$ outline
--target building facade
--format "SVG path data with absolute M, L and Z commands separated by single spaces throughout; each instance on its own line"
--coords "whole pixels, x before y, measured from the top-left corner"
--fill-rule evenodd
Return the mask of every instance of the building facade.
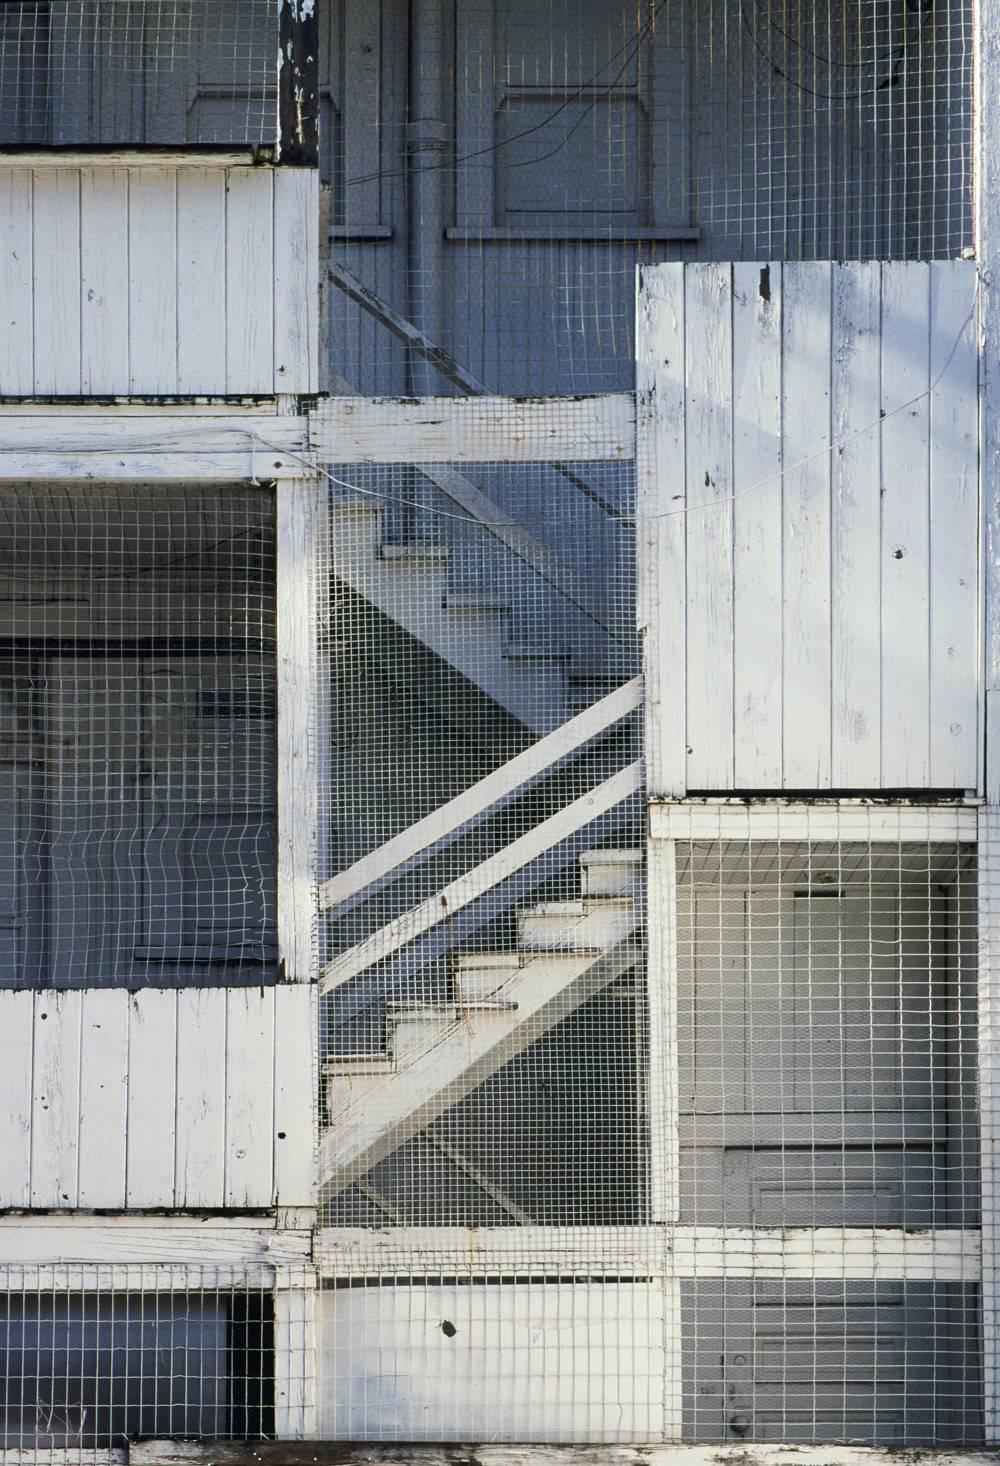
M 16 0 L 0 12 L 0 872 L 0 1437 L 13 1459 L 117 1460 L 136 1438 L 972 1446 L 995 1441 L 993 971 L 996 937 L 993 545 L 992 0 L 866 0 L 823 12 L 785 0 L 308 0 Z

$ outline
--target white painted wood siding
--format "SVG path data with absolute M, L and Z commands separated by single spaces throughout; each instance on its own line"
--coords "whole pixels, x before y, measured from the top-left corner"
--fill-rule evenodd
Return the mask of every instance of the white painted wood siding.
M 640 616 L 646 639 L 650 793 L 675 798 L 691 791 L 978 789 L 981 783 L 979 696 L 979 543 L 975 265 L 955 263 L 666 264 L 645 269 L 639 304 L 638 411 Z
M 125 164 L 121 165 L 32 166 L 28 163 L 0 167 L 0 317 L 7 327 L 0 350 L 0 396 L 251 395 L 314 393 L 318 385 L 318 176 L 314 170 L 183 162 L 179 166 Z
M 308 986 L 292 985 L 260 988 L 122 991 L 103 989 L 0 993 L 0 1208 L 85 1209 L 311 1206 L 314 1160 L 311 995 Z

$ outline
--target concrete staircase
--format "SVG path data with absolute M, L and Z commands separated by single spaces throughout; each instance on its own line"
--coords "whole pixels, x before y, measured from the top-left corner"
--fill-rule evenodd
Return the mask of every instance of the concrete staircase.
M 571 655 L 558 646 L 515 644 L 511 639 L 511 606 L 494 597 L 448 590 L 449 549 L 442 545 L 419 542 L 401 545 L 384 543 L 383 511 L 371 501 L 348 498 L 334 500 L 335 525 L 331 537 L 331 569 L 340 580 L 451 666 L 533 732 L 544 733 L 564 722 L 580 706 L 581 694 L 575 695 L 570 676 Z
M 387 1011 L 385 1052 L 331 1057 L 324 1064 L 327 1127 L 323 1139 L 323 1177 L 334 1195 L 490 1076 L 496 1070 L 636 962 L 641 918 L 641 852 L 637 850 L 586 851 L 580 858 L 580 894 L 576 900 L 547 902 L 522 908 L 517 914 L 517 947 L 509 951 L 468 953 L 455 958 L 453 1000 L 445 1004 L 395 1003 Z

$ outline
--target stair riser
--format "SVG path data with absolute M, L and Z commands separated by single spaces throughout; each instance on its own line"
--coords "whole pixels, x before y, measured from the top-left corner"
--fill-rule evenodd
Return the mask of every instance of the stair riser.
M 641 865 L 637 863 L 622 863 L 594 864 L 581 866 L 581 889 L 584 897 L 592 896 L 601 897 L 634 896 L 638 890 L 642 877 Z
M 602 949 L 615 944 L 634 930 L 636 923 L 635 911 L 629 907 L 618 910 L 600 910 L 576 917 L 562 914 L 540 915 L 527 914 L 518 919 L 519 946 L 530 950 L 596 948 Z

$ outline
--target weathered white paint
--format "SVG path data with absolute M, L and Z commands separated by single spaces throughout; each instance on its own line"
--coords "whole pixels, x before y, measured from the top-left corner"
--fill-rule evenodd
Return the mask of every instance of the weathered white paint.
M 91 989 L 38 992 L 0 992 L 0 1089 L 4 1102 L 0 1122 L 0 1206 L 71 1210 L 81 1208 L 310 1206 L 314 1190 L 313 1011 L 309 989 L 290 986 L 258 988 L 124 991 Z
M 629 460 L 635 456 L 635 412 L 631 393 L 564 398 L 444 397 L 412 398 L 334 397 L 320 403 L 310 412 L 310 443 L 320 461 L 332 463 L 458 463 Z
M 689 1278 L 892 1279 L 978 1282 L 981 1273 L 979 1232 L 954 1229 L 913 1231 L 891 1228 L 765 1228 L 659 1225 L 614 1228 L 548 1227 L 491 1228 L 321 1229 L 317 1235 L 316 1260 L 320 1276 L 336 1279 L 381 1274 L 417 1278 L 436 1275 L 487 1276 L 494 1272 L 591 1276 L 610 1271 L 621 1277 Z
M 273 411 L 157 413 L 146 407 L 143 412 L 29 411 L 19 406 L 17 412 L 0 412 L 0 481 L 143 481 L 186 482 L 295 479 L 313 473 L 308 447 L 306 418 L 276 415 Z
M 277 633 L 278 822 L 277 919 L 279 959 L 284 980 L 307 983 L 315 977 L 315 933 L 317 874 L 316 656 L 317 596 L 316 573 L 319 535 L 324 518 L 321 505 L 326 492 L 316 480 L 305 479 L 279 485 L 277 490 L 276 609 Z
M 991 1443 L 1000 1439 L 1000 1358 L 996 1331 L 1000 1325 L 1000 1208 L 996 1192 L 1000 1182 L 1000 991 L 997 984 L 1000 973 L 1000 810 L 992 805 L 980 814 L 981 835 L 978 850 L 978 1034 L 978 1100 L 980 1136 L 982 1219 L 982 1277 L 983 1359 L 986 1440 Z M 1000 758 L 987 750 L 991 765 Z
M 739 800 L 715 802 L 709 800 L 684 802 L 652 802 L 648 809 L 650 839 L 761 840 L 927 843 L 934 840 L 972 842 L 980 838 L 981 810 L 974 806 L 940 804 L 924 806 L 844 800 L 815 803 L 773 802 L 748 804 Z
M 311 1235 L 306 1217 L 294 1217 L 291 1227 L 280 1217 L 259 1221 L 220 1216 L 135 1216 L 54 1215 L 30 1216 L 0 1215 L 0 1269 L 48 1268 L 56 1274 L 60 1266 L 126 1270 L 133 1267 L 226 1268 L 250 1267 L 299 1268 L 310 1259 Z
M 662 1440 L 671 1430 L 668 1401 L 671 1388 L 665 1355 L 663 1295 L 658 1282 L 525 1282 L 513 1287 L 492 1280 L 456 1285 L 433 1280 L 414 1286 L 323 1290 L 317 1297 L 320 1354 L 325 1366 L 318 1421 L 321 1438 L 346 1439 L 565 1441 Z
M 850 1445 L 756 1444 L 752 1443 L 685 1445 L 645 1441 L 631 1445 L 563 1445 L 556 1443 L 505 1444 L 471 1442 L 461 1447 L 427 1444 L 383 1443 L 376 1449 L 380 1466 L 455 1466 L 457 1450 L 472 1451 L 482 1466 L 804 1466 L 899 1466 L 900 1447 L 881 1448 Z M 244 1444 L 150 1439 L 129 1446 L 131 1466 L 242 1466 L 248 1459 Z M 252 1459 L 261 1466 L 348 1466 L 353 1459 L 361 1465 L 372 1461 L 373 1447 L 360 1443 L 354 1449 L 340 1441 L 326 1450 L 316 1441 L 300 1456 L 278 1442 L 254 1442 Z M 906 1447 L 906 1466 L 995 1466 L 995 1453 L 988 1451 Z
M 976 271 L 970 261 L 924 263 L 659 266 L 644 270 L 639 305 L 638 409 L 640 620 L 646 639 L 649 786 L 653 796 L 674 797 L 689 791 L 979 789 L 978 634 Z
M 0 247 L 0 318 L 12 324 L 0 352 L 0 395 L 231 394 L 314 393 L 318 382 L 318 176 L 313 170 L 258 167 L 229 157 L 121 154 L 82 159 L 60 154 L 57 167 L 33 155 L 0 158 L 0 197 L 4 216 Z
M 317 1297 L 314 1278 L 304 1276 L 301 1268 L 295 1277 L 298 1286 L 276 1288 L 273 1297 L 274 1319 L 274 1391 L 275 1433 L 279 1440 L 305 1440 L 317 1434 L 317 1364 L 316 1315 Z

